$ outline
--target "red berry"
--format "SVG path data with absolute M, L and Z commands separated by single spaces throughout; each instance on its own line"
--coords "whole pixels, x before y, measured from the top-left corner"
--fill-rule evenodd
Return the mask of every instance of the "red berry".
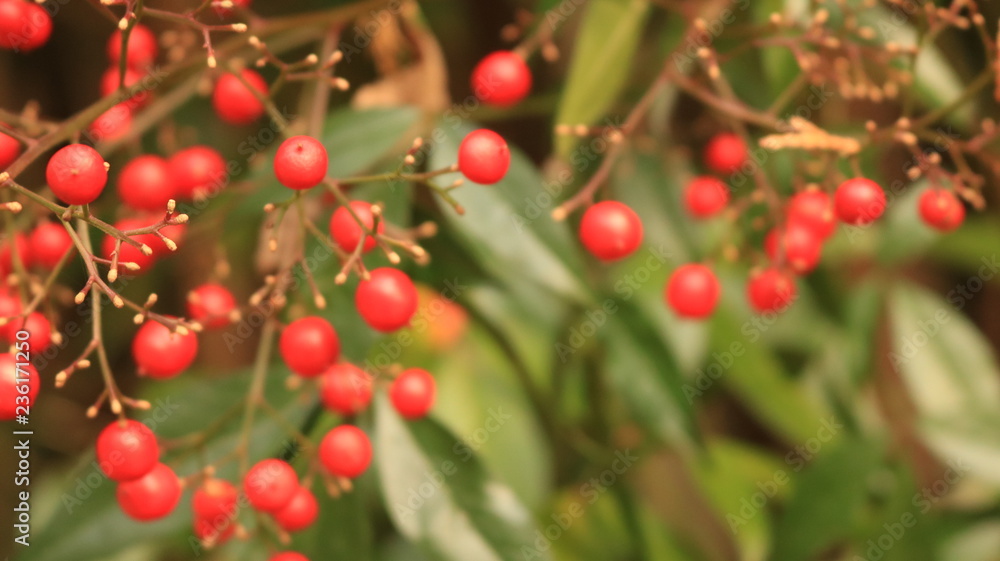
M 89 146 L 78 144 L 72 144 L 62 148 L 53 155 L 48 162 L 46 170 L 46 179 L 51 189 L 59 199 L 71 205 L 89 204 L 99 197 L 107 182 L 108 175 L 104 160 L 98 152 Z
M 238 490 L 231 482 L 222 479 L 212 478 L 204 481 L 195 491 L 193 495 L 192 508 L 196 517 L 206 520 L 213 520 L 218 518 L 235 519 L 238 509 Z
M 312 525 L 317 518 L 319 509 L 317 501 L 312 492 L 305 487 L 299 487 L 289 502 L 282 508 L 271 515 L 281 528 L 288 532 L 297 532 L 305 529 Z
M 473 93 L 486 104 L 504 107 L 515 105 L 526 97 L 530 91 L 532 84 L 532 75 L 527 65 L 522 57 L 512 51 L 496 51 L 483 58 L 472 71 L 471 84 Z
M 144 69 L 154 63 L 158 52 L 157 37 L 149 28 L 141 24 L 135 24 L 130 32 L 126 57 L 126 63 L 128 67 L 133 68 Z M 122 30 L 115 30 L 108 40 L 107 47 L 107 53 L 110 63 L 114 66 L 118 64 L 120 60 L 122 39 Z
M 886 206 L 886 197 L 881 187 L 874 181 L 864 178 L 855 178 L 844 181 L 837 189 L 834 197 L 837 217 L 843 222 L 854 225 L 865 225 L 871 223 L 882 215 Z
M 179 501 L 182 491 L 180 481 L 172 469 L 164 464 L 158 463 L 147 474 L 137 479 L 120 483 L 117 489 L 117 499 L 120 506 L 125 513 L 132 518 L 139 521 L 150 521 L 165 517 L 173 511 Z
M 61 224 L 49 222 L 44 222 L 36 226 L 30 235 L 29 240 L 30 253 L 34 265 L 49 270 L 54 268 L 67 252 L 71 250 L 73 243 L 69 234 Z
M 822 240 L 829 238 L 834 232 L 836 228 L 836 219 L 831 199 L 827 194 L 821 191 L 812 189 L 799 192 L 790 198 L 786 211 L 788 224 L 793 227 L 803 227 L 811 231 Z
M 733 174 L 740 170 L 747 160 L 747 146 L 739 135 L 732 133 L 720 133 L 711 139 L 704 149 L 704 161 L 706 166 L 714 172 L 722 174 Z
M 611 261 L 623 258 L 634 252 L 643 240 L 643 226 L 639 216 L 629 207 L 617 201 L 604 201 L 590 206 L 583 216 L 578 233 L 583 244 L 591 254 L 604 261 Z
M 350 253 L 355 250 L 365 232 L 345 206 L 340 206 L 333 214 L 330 221 L 330 232 L 332 237 L 341 249 Z M 372 204 L 362 201 L 352 201 L 349 206 L 369 230 L 373 227 L 374 219 L 371 209 Z M 376 246 L 376 240 L 370 236 L 365 238 L 363 250 L 365 254 Z M 383 233 L 385 226 L 384 221 L 380 220 L 376 233 Z
M 345 363 L 331 366 L 323 375 L 321 379 L 321 398 L 327 409 L 345 416 L 354 415 L 366 409 L 370 402 L 372 395 L 372 379 L 366 372 L 354 365 Z
M 123 202 L 134 209 L 146 211 L 164 211 L 169 200 L 174 199 L 176 190 L 169 166 L 165 159 L 155 155 L 142 155 L 133 159 L 123 167 L 117 181 L 117 187 L 118 193 Z
M 675 270 L 669 279 L 666 289 L 666 299 L 671 308 L 680 316 L 684 318 L 699 319 L 705 318 L 712 314 L 719 300 L 721 291 L 720 284 L 712 270 L 708 267 L 700 264 L 686 264 Z
M 410 368 L 401 373 L 392 383 L 389 390 L 389 396 L 394 408 L 406 419 L 418 419 L 426 416 L 434 404 L 436 389 L 436 384 L 432 375 L 426 371 L 418 368 Z
M 30 246 L 29 238 L 22 233 L 18 232 L 14 236 L 14 244 L 10 243 L 10 238 L 5 238 L 0 241 L 0 271 L 5 275 L 16 271 L 14 264 L 14 249 L 16 248 L 17 256 L 21 264 L 25 269 L 29 269 L 33 263 L 33 252 Z
M 492 185 L 503 179 L 507 172 L 510 164 L 510 152 L 506 142 L 501 136 L 494 132 L 486 129 L 478 129 L 468 134 L 461 143 L 458 150 L 458 163 L 459 169 L 464 176 L 472 182 L 484 185 Z
M 269 90 L 266 81 L 255 71 L 248 69 L 241 70 L 241 76 L 253 89 L 248 88 L 235 74 L 228 73 L 220 76 L 213 91 L 212 102 L 217 115 L 225 122 L 236 125 L 247 125 L 252 123 L 264 114 L 265 107 L 254 91 L 261 96 L 267 96 Z
M 314 138 L 304 135 L 300 135 L 286 139 L 279 147 L 274 158 L 274 168 L 277 179 L 283 185 L 292 189 L 300 190 L 309 189 L 319 184 L 325 179 L 328 167 L 328 154 L 323 144 Z
M 782 311 L 796 299 L 796 289 L 794 277 L 779 269 L 769 268 L 751 275 L 747 287 L 747 294 L 749 302 L 755 311 L 759 313 Z
M 34 402 L 40 387 L 39 375 L 32 365 L 24 363 L 23 357 L 17 357 L 13 354 L 3 352 L 0 356 L 0 421 L 14 420 L 16 416 L 25 413 L 17 407 L 30 407 Z M 20 397 L 26 395 L 28 399 L 26 403 Z M 21 388 L 27 386 L 27 393 L 23 393 Z
M 706 218 L 716 215 L 726 207 L 730 199 L 729 191 L 725 183 L 718 179 L 710 176 L 701 176 L 693 179 L 689 182 L 685 190 L 685 203 L 689 213 L 696 218 Z
M 259 511 L 272 512 L 277 511 L 287 506 L 299 488 L 299 482 L 295 470 L 286 462 L 276 459 L 265 459 L 254 465 L 245 476 L 243 484 L 244 493 L 252 506 Z
M 101 470 L 111 479 L 118 481 L 129 481 L 142 477 L 151 471 L 159 462 L 159 448 L 154 433 L 143 423 L 133 420 L 116 420 L 103 429 L 98 437 L 96 445 L 96 457 Z
M 12 327 L 6 334 L 6 338 L 9 343 L 13 345 L 17 340 L 16 335 L 17 331 L 24 330 L 30 334 L 27 339 L 31 354 L 40 354 L 45 352 L 49 347 L 51 343 L 51 334 L 52 328 L 50 323 L 44 315 L 38 312 L 32 312 L 26 318 L 15 320 L 10 323 Z
M 155 260 L 155 254 L 146 255 L 138 248 L 128 243 L 122 242 L 118 253 L 119 272 L 133 275 L 148 272 Z M 125 218 L 113 224 L 117 229 L 123 232 L 133 231 L 148 227 L 150 223 L 145 220 L 134 218 Z M 145 244 L 151 248 L 162 243 L 155 234 L 142 234 L 130 236 L 135 241 Z M 107 235 L 102 242 L 102 253 L 104 258 L 110 260 L 115 249 L 116 238 Z M 132 271 L 121 265 L 127 262 L 136 263 L 141 268 L 137 271 Z
M 132 122 L 132 110 L 127 103 L 119 103 L 103 113 L 94 120 L 88 128 L 89 138 L 92 142 L 110 141 L 117 140 L 125 136 L 129 132 Z
M 341 425 L 330 430 L 321 441 L 319 449 L 319 457 L 322 464 L 331 474 L 342 477 L 355 478 L 361 475 L 369 466 L 372 455 L 372 448 L 368 436 L 360 429 L 351 425 Z
M 168 161 L 171 174 L 174 180 L 176 196 L 183 199 L 190 200 L 198 196 L 213 195 L 224 187 L 228 181 L 227 166 L 226 162 L 218 151 L 208 146 L 194 146 L 175 153 Z
M 193 363 L 198 351 L 198 341 L 196 336 L 192 331 L 185 334 L 175 333 L 161 323 L 154 321 L 146 321 L 140 328 L 132 343 L 132 353 L 140 373 L 156 379 L 164 379 L 173 377 L 184 371 Z
M 765 249 L 771 261 L 779 261 L 782 256 L 785 263 L 797 274 L 808 274 L 819 264 L 822 253 L 822 240 L 810 229 L 804 226 L 789 224 L 785 229 L 773 229 L 765 239 Z
M 217 284 L 205 284 L 196 288 L 189 293 L 187 300 L 188 317 L 201 323 L 206 327 L 214 329 L 226 327 L 230 322 L 230 316 L 236 308 L 236 301 L 229 289 Z
M 200 518 L 196 516 L 193 521 L 193 531 L 196 538 L 201 541 L 214 547 L 225 543 L 235 534 L 236 526 L 231 519 L 226 518 L 210 519 Z
M 340 353 L 340 343 L 336 332 L 331 324 L 325 319 L 313 315 L 296 320 L 286 327 L 282 333 L 279 342 L 279 349 L 286 364 L 292 372 L 304 377 L 313 377 L 323 372 L 335 363 Z
M 18 52 L 27 52 L 37 49 L 46 43 L 51 35 L 52 27 L 51 18 L 46 10 L 33 2 L 18 0 L 0 0 L 0 47 Z
M 355 304 L 360 314 L 369 326 L 381 332 L 391 332 L 408 325 L 417 308 L 418 302 L 418 294 L 412 281 L 405 273 L 393 268 L 383 267 L 371 271 L 369 280 L 360 281 L 355 296 Z
M 270 557 L 268 561 L 310 561 L 307 557 L 299 553 L 295 552 L 282 552 Z
M 0 133 L 0 171 L 4 170 L 20 156 L 21 152 L 21 144 L 17 139 L 4 133 Z
M 0 318 L 5 318 L 10 319 L 18 317 L 22 312 L 22 307 L 19 299 L 16 294 L 9 294 L 0 292 Z M 14 338 L 17 327 L 13 321 L 9 321 L 0 327 L 0 336 L 5 340 L 10 340 Z
M 965 207 L 951 191 L 940 189 L 928 189 L 919 198 L 919 212 L 924 222 L 931 227 L 943 232 L 953 231 L 961 225 L 965 217 Z
M 142 83 L 145 74 L 132 68 L 127 68 L 124 75 L 124 98 L 120 104 L 130 108 L 140 108 L 146 105 L 152 98 L 152 92 L 144 87 Z M 119 92 L 119 87 L 122 83 L 119 69 L 117 64 L 110 67 L 102 74 L 99 87 L 102 98 Z

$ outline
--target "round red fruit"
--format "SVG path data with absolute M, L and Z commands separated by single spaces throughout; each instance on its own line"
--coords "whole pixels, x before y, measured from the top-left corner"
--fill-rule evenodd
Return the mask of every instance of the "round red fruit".
M 319 184 L 325 179 L 328 167 L 328 154 L 322 143 L 312 137 L 304 135 L 299 135 L 287 139 L 279 147 L 274 158 L 274 168 L 277 179 L 283 185 L 289 188 L 299 190 L 309 189 Z
M 208 328 L 217 329 L 226 327 L 231 322 L 231 316 L 236 309 L 236 301 L 229 289 L 217 284 L 205 284 L 196 288 L 189 293 L 187 300 L 188 316 Z
M 156 253 L 146 254 L 139 248 L 123 241 L 119 249 L 118 260 L 120 272 L 134 275 L 147 272 L 152 266 L 156 258 Z M 123 232 L 134 231 L 150 226 L 150 221 L 134 218 L 125 218 L 115 223 L 114 227 Z M 163 243 L 155 234 L 141 234 L 129 236 L 130 238 L 147 246 L 152 250 Z M 115 250 L 116 238 L 111 236 L 106 236 L 102 243 L 102 253 L 105 259 L 112 259 L 112 255 Z M 124 267 L 123 263 L 135 263 L 140 267 L 137 272 Z
M 354 365 L 345 363 L 331 366 L 323 375 L 321 379 L 321 398 L 326 408 L 333 412 L 346 416 L 355 415 L 368 407 L 372 396 L 372 379 L 366 372 Z
M 192 331 L 185 334 L 174 332 L 159 322 L 150 320 L 142 324 L 132 343 L 132 354 L 141 374 L 157 379 L 165 379 L 174 377 L 184 371 L 193 363 L 198 351 L 198 341 L 196 336 Z
M 779 269 L 769 268 L 752 275 L 747 286 L 747 296 L 752 307 L 757 313 L 776 312 L 781 311 L 791 304 L 796 297 L 796 289 L 795 280 L 793 276 Z
M 18 0 L 0 0 L 0 48 L 21 52 L 29 52 L 43 46 L 48 40 L 52 31 L 52 21 L 47 11 L 42 7 L 34 2 Z
M 691 180 L 684 191 L 685 204 L 690 214 L 696 218 L 709 218 L 721 212 L 727 205 L 730 197 L 728 188 L 721 180 L 708 176 L 701 176 Z
M 123 167 L 117 181 L 117 190 L 120 197 L 125 204 L 137 210 L 148 211 L 165 211 L 167 202 L 176 197 L 174 180 L 171 176 L 170 167 L 165 159 L 155 155 L 142 155 L 133 159 Z
M 883 189 L 875 182 L 865 178 L 855 178 L 844 181 L 837 189 L 834 198 L 836 214 L 842 222 L 854 225 L 866 225 L 874 221 L 882 215 L 886 206 L 886 199 Z
M 524 59 L 519 55 L 510 51 L 498 51 L 490 54 L 481 60 L 474 69 L 471 76 L 471 84 L 473 92 L 480 100 L 487 104 L 502 107 L 507 107 L 517 104 L 527 96 L 531 89 L 532 83 L 532 75 Z
M 963 223 L 965 216 L 965 208 L 959 199 L 950 191 L 942 189 L 929 189 L 920 195 L 919 204 L 919 211 L 923 221 L 929 226 L 943 232 L 950 232 L 956 229 Z
M 706 166 L 714 172 L 722 174 L 733 174 L 740 170 L 747 160 L 747 146 L 739 135 L 732 133 L 720 133 L 713 137 L 706 146 L 704 150 L 704 161 Z
M 802 227 L 811 231 L 822 240 L 829 238 L 834 232 L 836 228 L 836 218 L 832 202 L 828 194 L 818 190 L 810 189 L 798 193 L 791 197 L 786 210 L 787 221 L 790 227 Z
M 43 222 L 34 228 L 29 237 L 29 244 L 33 265 L 49 270 L 53 269 L 72 247 L 72 240 L 69 234 L 61 224 L 49 222 Z
M 182 490 L 180 481 L 172 469 L 164 464 L 158 463 L 147 474 L 137 479 L 120 483 L 117 489 L 117 500 L 123 511 L 130 517 L 138 521 L 149 521 L 162 518 L 171 513 L 176 506 L 180 498 Z
M 254 465 L 246 474 L 243 484 L 244 492 L 251 505 L 257 510 L 267 512 L 274 512 L 286 507 L 300 487 L 296 471 L 286 462 L 276 459 L 265 459 Z
M 27 338 L 29 349 L 32 354 L 40 354 L 45 352 L 49 347 L 51 343 L 51 334 L 52 328 L 50 323 L 46 317 L 40 312 L 32 312 L 27 317 L 22 320 L 15 320 L 10 322 L 11 328 L 7 333 L 7 340 L 12 345 L 19 340 L 15 334 L 19 331 L 25 331 L 29 334 Z
M 173 178 L 177 197 L 187 200 L 193 199 L 197 196 L 213 195 L 228 183 L 227 164 L 219 152 L 209 146 L 194 146 L 175 153 L 168 161 L 171 174 Z
M 721 292 L 720 284 L 714 273 L 709 267 L 699 264 L 686 264 L 675 270 L 669 279 L 666 289 L 666 300 L 670 307 L 681 317 L 692 319 L 702 319 L 711 315 L 717 305 Z
M 21 152 L 21 144 L 17 139 L 4 133 L 0 133 L 0 171 L 4 170 L 20 156 Z
M 204 481 L 195 491 L 193 495 L 192 508 L 196 517 L 204 520 L 215 521 L 219 519 L 234 520 L 238 510 L 238 490 L 231 482 L 222 479 L 212 478 Z
M 17 415 L 24 413 L 18 409 L 25 406 L 32 407 L 40 387 L 39 375 L 34 367 L 30 364 L 24 364 L 22 360 L 9 353 L 2 353 L 0 357 L 0 421 L 14 420 Z M 27 403 L 21 403 L 18 398 L 27 395 Z M 20 387 L 27 386 L 27 393 L 22 393 Z
M 310 561 L 307 557 L 297 552 L 281 552 L 271 557 L 268 561 Z
M 330 219 L 330 234 L 339 247 L 346 252 L 353 253 L 365 232 L 346 206 L 339 206 Z M 365 226 L 366 230 L 371 230 L 374 224 L 374 217 L 371 210 L 372 204 L 362 201 L 352 201 L 349 206 Z M 375 247 L 376 239 L 366 235 L 362 251 L 366 253 Z M 376 233 L 384 233 L 385 224 L 380 219 Z
M 212 98 L 213 106 L 218 116 L 225 122 L 236 125 L 247 125 L 252 123 L 264 114 L 266 108 L 259 98 L 268 96 L 268 85 L 261 75 L 252 70 L 244 69 L 241 73 L 242 80 L 234 74 L 228 73 L 221 75 L 214 87 Z M 245 85 L 244 80 L 249 86 Z
M 0 240 L 0 272 L 5 275 L 16 271 L 14 264 L 14 251 L 16 248 L 16 254 L 22 266 L 26 269 L 30 268 L 34 260 L 34 256 L 30 244 L 30 239 L 22 233 L 18 232 L 13 236 L 13 243 L 11 243 L 9 237 Z
M 72 144 L 62 148 L 53 155 L 48 162 L 46 170 L 46 179 L 51 189 L 59 199 L 71 205 L 82 205 L 91 203 L 99 197 L 107 183 L 108 175 L 104 160 L 98 152 L 89 146 L 78 144 Z
M 116 64 L 106 70 L 101 76 L 100 91 L 102 96 L 106 97 L 119 91 L 120 86 L 124 87 L 124 98 L 120 104 L 128 108 L 140 108 L 148 103 L 152 97 L 151 91 L 143 88 L 142 81 L 145 74 L 132 68 L 127 68 L 124 74 L 124 83 L 121 79 L 122 75 Z
M 231 17 L 234 13 L 233 9 L 224 7 L 213 1 L 213 9 L 218 16 L 223 19 Z M 251 0 L 231 0 L 233 6 L 245 9 L 249 7 L 251 3 Z
M 117 481 L 128 481 L 137 479 L 149 473 L 159 463 L 159 447 L 154 433 L 143 423 L 133 420 L 115 420 L 101 431 L 96 444 L 96 455 L 99 467 L 110 479 Z
M 311 491 L 305 487 L 299 487 L 287 505 L 272 514 L 274 519 L 282 529 L 288 532 L 297 532 L 305 529 L 312 525 L 317 518 L 319 510 L 317 500 Z
M 789 224 L 785 229 L 773 229 L 765 239 L 765 249 L 771 261 L 780 261 L 782 256 L 784 261 L 796 274 L 806 274 L 812 271 L 819 263 L 822 255 L 822 242 L 813 229 L 797 224 Z
M 299 319 L 288 325 L 282 333 L 279 342 L 279 349 L 286 364 L 292 372 L 304 377 L 313 377 L 323 372 L 335 363 L 340 353 L 340 343 L 336 331 L 328 321 L 319 317 L 312 316 Z
M 461 143 L 458 150 L 458 164 L 460 172 L 469 180 L 480 185 L 491 185 L 500 181 L 507 173 L 510 163 L 510 153 L 507 143 L 501 136 L 494 132 L 486 129 L 478 129 L 468 134 Z
M 7 293 L 0 291 L 0 318 L 5 318 L 9 320 L 20 315 L 22 311 L 21 303 L 16 293 Z M 9 321 L 0 327 L 0 336 L 5 340 L 9 340 L 15 337 L 17 327 L 13 321 Z
M 617 201 L 604 201 L 590 206 L 582 217 L 579 232 L 580 239 L 589 252 L 601 260 L 611 261 L 623 258 L 634 252 L 643 240 L 643 226 L 639 216 L 629 207 Z
M 355 296 L 355 303 L 359 313 L 369 326 L 381 332 L 392 332 L 408 325 L 417 308 L 418 302 L 417 290 L 409 277 L 403 272 L 393 268 L 383 267 L 371 271 L 370 278 L 359 283 Z
M 436 392 L 436 384 L 432 375 L 423 369 L 412 368 L 404 371 L 392 382 L 389 391 L 389 397 L 394 407 L 401 416 L 410 420 L 424 418 L 433 406 Z
M 94 120 L 88 128 L 89 138 L 93 142 L 111 141 L 121 139 L 129 132 L 132 122 L 132 111 L 128 104 L 124 103 L 119 103 L 103 113 Z
M 360 429 L 351 425 L 341 425 L 330 430 L 321 441 L 319 451 L 319 458 L 324 467 L 333 475 L 342 477 L 355 478 L 365 472 L 371 462 L 372 454 L 372 448 L 368 436 Z
M 130 32 L 126 54 L 126 65 L 131 68 L 144 69 L 154 63 L 158 52 L 158 45 L 156 35 L 147 27 L 141 24 L 135 24 Z M 116 30 L 110 37 L 107 44 L 107 55 L 112 65 L 117 65 L 120 60 L 122 41 L 122 30 Z

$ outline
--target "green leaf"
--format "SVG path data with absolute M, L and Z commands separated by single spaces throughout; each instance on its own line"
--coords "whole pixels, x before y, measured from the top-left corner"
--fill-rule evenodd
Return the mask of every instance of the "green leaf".
M 837 443 L 825 443 L 815 452 L 816 458 L 795 480 L 795 487 L 780 518 L 775 525 L 773 561 L 806 561 L 839 540 L 848 537 L 863 518 L 869 478 L 880 465 L 880 450 L 872 443 L 854 439 L 842 439 Z M 788 472 L 793 473 L 795 465 L 789 467 Z
M 92 454 L 88 454 L 81 466 L 63 484 L 66 493 L 54 507 L 58 509 L 33 538 L 32 546 L 19 558 L 25 561 L 47 561 L 55 559 L 73 559 L 77 561 L 102 560 L 141 543 L 173 542 L 187 544 L 191 533 L 190 505 L 186 496 L 169 517 L 152 523 L 139 523 L 126 518 L 115 500 L 115 484 L 104 477 L 94 464 Z M 206 412 L 213 412 L 213 419 L 244 399 L 250 373 L 245 372 L 222 379 L 207 380 L 196 372 L 189 372 L 176 379 L 153 384 L 143 397 L 151 401 L 153 407 L 144 418 L 159 438 L 176 438 L 206 428 Z M 276 367 L 271 370 L 266 390 L 269 401 L 283 412 L 290 423 L 301 423 L 309 406 L 290 400 L 294 394 L 284 387 L 286 369 Z M 285 432 L 266 415 L 259 413 L 251 433 L 251 458 L 260 458 L 277 452 L 285 440 Z M 230 453 L 239 442 L 237 416 L 205 447 L 204 458 L 214 462 Z M 199 458 L 165 456 L 161 459 L 183 477 L 195 472 L 202 464 Z M 235 478 L 235 465 L 231 462 L 220 471 L 220 477 Z
M 496 185 L 486 186 L 468 183 L 451 193 L 466 210 L 462 217 L 446 207 L 443 213 L 446 220 L 468 252 L 484 269 L 513 287 L 526 281 L 534 282 L 570 300 L 584 303 L 588 298 L 588 291 L 581 281 L 582 267 L 580 252 L 565 223 L 558 223 L 552 220 L 545 209 L 538 210 L 536 201 L 548 201 L 550 205 L 553 199 L 540 189 L 542 181 L 532 163 L 515 147 L 511 147 L 511 165 L 506 177 Z M 438 169 L 453 165 L 460 141 L 473 128 L 464 126 L 456 129 L 443 123 L 431 160 L 431 168 Z M 439 184 L 446 184 L 457 176 L 448 175 L 439 180 Z
M 894 288 L 890 296 L 890 313 L 893 336 L 893 351 L 889 356 L 890 362 L 903 379 L 918 413 L 918 428 L 930 447 L 945 461 L 957 461 L 967 465 L 970 472 L 995 486 L 1000 486 L 1000 474 L 996 470 L 1000 457 L 1000 372 L 991 344 L 960 311 L 970 300 L 960 291 L 951 291 L 947 301 L 921 288 L 904 284 Z M 968 282 L 964 285 L 970 298 L 976 294 L 965 287 L 972 286 Z
M 648 0 L 593 0 L 588 3 L 578 34 L 571 64 L 556 118 L 556 124 L 594 124 L 604 115 L 619 96 L 627 81 L 632 62 L 638 48 L 649 9 Z M 557 153 L 567 156 L 576 143 L 576 139 L 561 135 L 556 138 Z
M 607 371 L 612 386 L 627 405 L 633 416 L 659 438 L 675 446 L 688 447 L 697 439 L 692 403 L 683 393 L 681 388 L 683 380 L 675 360 L 662 346 L 649 341 L 653 331 L 645 321 L 635 313 L 623 310 L 617 315 L 613 316 L 606 329 L 607 339 Z
M 713 507 L 723 526 L 729 529 L 740 552 L 740 558 L 746 561 L 762 561 L 770 550 L 772 522 L 770 513 L 765 506 L 758 506 L 759 502 L 779 501 L 790 492 L 791 482 L 788 466 L 782 464 L 773 457 L 758 450 L 735 441 L 716 439 L 707 444 L 706 453 L 693 472 L 699 485 Z
M 375 457 L 385 507 L 398 530 L 408 539 L 419 544 L 431 560 L 492 561 L 521 558 L 523 547 L 531 548 L 535 536 L 531 515 L 510 490 L 490 477 L 474 454 L 467 453 L 456 438 L 432 419 L 409 423 L 401 419 L 382 394 L 375 399 L 376 434 Z M 546 560 L 549 555 L 542 553 L 539 557 Z

